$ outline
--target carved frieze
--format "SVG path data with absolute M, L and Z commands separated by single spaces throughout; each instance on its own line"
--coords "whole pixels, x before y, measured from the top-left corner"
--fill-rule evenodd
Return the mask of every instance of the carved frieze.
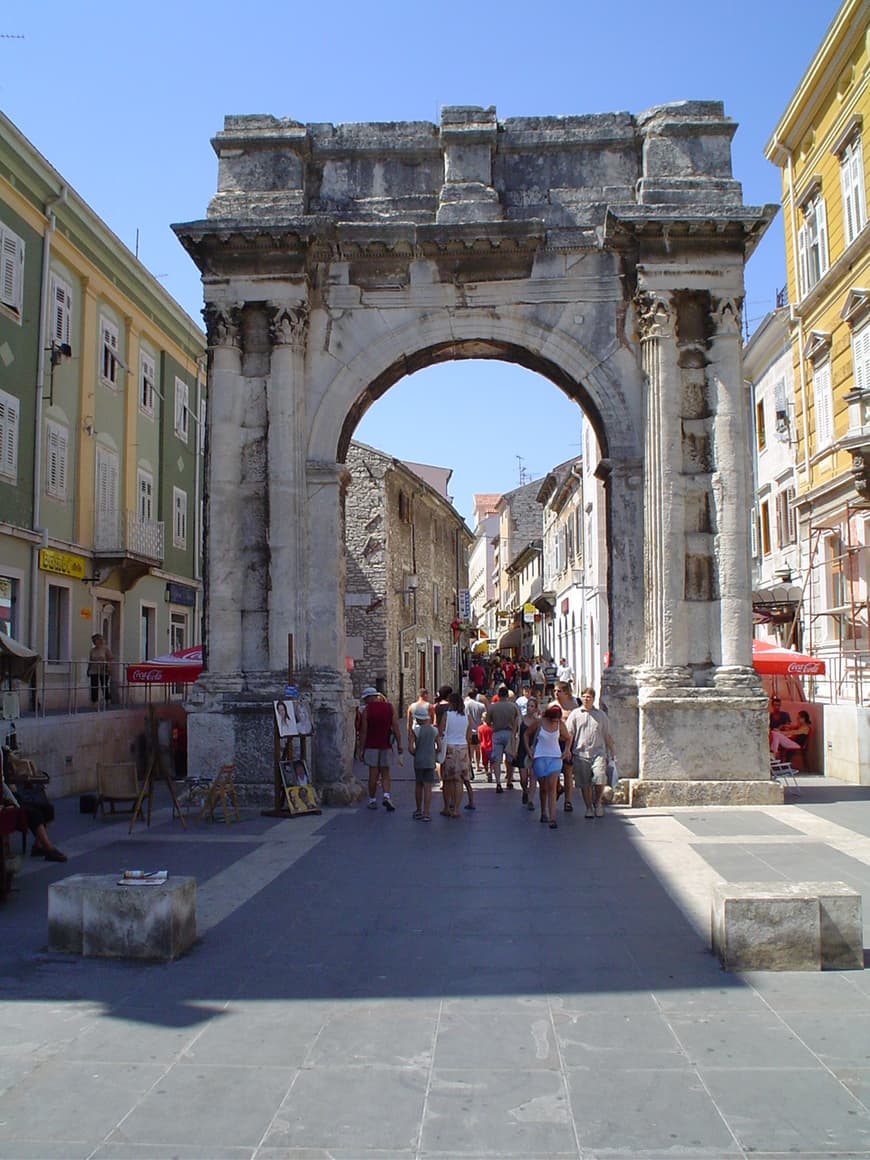
M 636 295 L 635 300 L 641 341 L 673 336 L 675 318 L 671 295 L 667 293 L 647 291 L 642 291 Z

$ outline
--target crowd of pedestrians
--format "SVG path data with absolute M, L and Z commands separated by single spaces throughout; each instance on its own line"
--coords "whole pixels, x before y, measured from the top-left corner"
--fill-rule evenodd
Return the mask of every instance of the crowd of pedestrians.
M 595 691 L 588 687 L 581 690 L 579 700 L 573 694 L 574 674 L 563 657 L 558 664 L 539 658 L 514 660 L 497 656 L 490 659 L 474 658 L 468 673 L 468 685 L 464 695 L 445 684 L 434 699 L 423 687 L 405 713 L 407 748 L 413 760 L 415 780 L 415 821 L 431 822 L 434 787 L 441 784 L 441 815 L 452 820 L 476 808 L 473 781 L 483 775 L 499 796 L 520 786 L 522 807 L 530 811 L 539 810 L 540 822 L 556 830 L 559 799 L 566 814 L 574 811 L 574 786 L 579 787 L 587 819 L 602 818 L 613 792 L 609 784 L 615 748 L 606 712 L 594 706 Z M 368 766 L 368 809 L 377 809 L 377 787 L 381 785 L 383 807 L 393 813 L 390 772 L 391 749 L 395 746 L 401 762 L 402 746 L 396 709 L 372 687 L 363 690 L 363 706 L 358 720 L 357 755 Z

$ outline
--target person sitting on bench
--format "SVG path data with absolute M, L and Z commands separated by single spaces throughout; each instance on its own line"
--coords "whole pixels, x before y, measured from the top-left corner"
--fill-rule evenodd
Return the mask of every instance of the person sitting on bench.
M 4 746 L 0 751 L 0 785 L 2 785 L 2 801 L 7 804 L 18 806 L 26 813 L 28 826 L 33 836 L 32 857 L 44 857 L 47 861 L 58 862 L 67 862 L 67 857 L 50 840 L 46 827 L 54 818 L 55 812 L 41 785 L 15 780 L 9 751 Z

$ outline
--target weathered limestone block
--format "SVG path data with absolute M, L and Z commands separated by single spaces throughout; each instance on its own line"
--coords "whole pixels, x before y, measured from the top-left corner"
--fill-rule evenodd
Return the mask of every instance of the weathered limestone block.
M 771 780 L 699 780 L 649 779 L 645 777 L 631 779 L 628 785 L 628 804 L 634 808 L 643 807 L 700 806 L 771 805 L 782 804 L 784 799 L 783 785 Z
M 74 875 L 50 886 L 48 900 L 49 949 L 95 957 L 171 960 L 187 951 L 196 940 L 196 880 L 189 877 L 169 877 L 164 884 L 149 886 L 118 885 L 117 875 Z
M 742 882 L 738 883 L 719 883 L 714 886 L 711 916 L 712 945 L 726 970 L 806 970 L 863 968 L 862 897 L 844 883 L 772 883 Z

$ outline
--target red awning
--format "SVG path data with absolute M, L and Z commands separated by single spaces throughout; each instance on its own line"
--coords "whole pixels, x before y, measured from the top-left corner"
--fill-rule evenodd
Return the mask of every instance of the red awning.
M 763 640 L 753 639 L 753 665 L 758 673 L 766 675 L 780 675 L 797 677 L 823 675 L 826 671 L 825 662 L 821 659 L 797 652 Z
M 127 684 L 174 684 L 191 683 L 197 680 L 202 670 L 202 645 L 197 645 L 149 660 L 128 665 L 126 669 Z

